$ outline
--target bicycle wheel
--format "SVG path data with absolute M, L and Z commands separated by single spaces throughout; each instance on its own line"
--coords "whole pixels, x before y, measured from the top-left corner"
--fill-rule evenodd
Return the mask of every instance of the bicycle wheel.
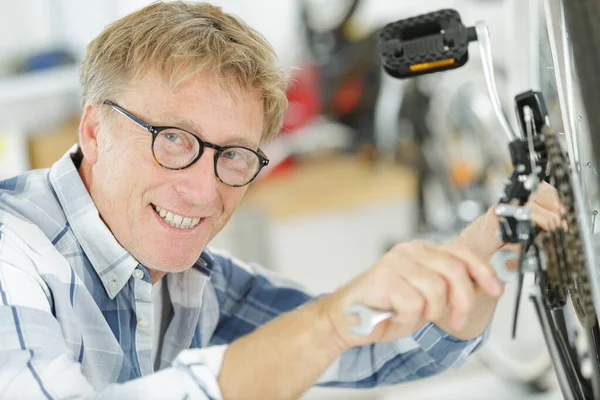
M 572 46 L 575 67 L 581 84 L 580 89 L 589 129 L 595 163 L 599 165 L 600 157 L 600 51 L 600 2 L 596 0 L 569 0 L 563 1 L 563 5 L 569 38 Z
M 569 289 L 574 309 L 584 329 L 577 329 L 574 323 L 569 324 L 585 336 L 587 358 L 572 354 L 573 368 L 566 368 L 577 372 L 578 377 L 571 374 L 570 383 L 592 386 L 584 398 L 598 398 L 600 394 L 600 372 L 598 368 L 598 359 L 600 352 L 598 337 L 600 333 L 597 320 L 600 303 L 600 289 L 597 272 L 596 251 L 597 244 L 590 233 L 594 230 L 594 203 L 598 204 L 598 188 L 600 184 L 594 166 L 600 162 L 600 142 L 598 136 L 600 129 L 600 114 L 597 109 L 600 104 L 600 79 L 596 76 L 600 63 L 600 4 L 595 0 L 545 0 L 545 5 L 549 36 L 552 47 L 554 69 L 568 147 L 568 162 L 564 169 L 571 177 L 571 217 L 569 226 L 575 225 L 580 246 L 577 250 L 578 256 L 569 258 L 569 268 L 576 278 Z M 581 375 L 585 358 L 591 365 L 591 372 L 585 380 Z M 567 365 L 569 360 L 564 358 L 559 361 Z M 566 242 L 573 249 L 576 242 Z M 572 344 L 560 339 L 566 347 Z M 560 333 L 558 329 L 553 329 L 555 334 Z M 570 335 L 563 334 L 563 340 Z

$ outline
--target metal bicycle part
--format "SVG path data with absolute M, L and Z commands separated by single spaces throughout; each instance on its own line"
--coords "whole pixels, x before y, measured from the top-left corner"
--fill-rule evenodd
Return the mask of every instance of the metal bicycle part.
M 546 264 L 547 284 L 546 288 L 548 300 L 550 307 L 555 308 L 564 307 L 567 303 L 568 272 L 566 268 L 566 256 L 564 247 L 560 244 L 564 242 L 562 238 L 564 233 L 561 227 L 554 232 L 548 232 L 543 234 L 541 242 L 546 256 Z
M 556 185 L 561 202 L 567 209 L 565 217 L 568 229 L 565 233 L 566 241 L 567 262 L 569 277 L 567 286 L 578 317 L 582 325 L 586 328 L 592 328 L 597 322 L 597 317 L 592 295 L 591 280 L 586 267 L 586 261 L 583 247 L 582 236 L 589 233 L 578 224 L 574 193 L 572 185 L 574 180 L 570 178 L 568 168 L 555 135 L 549 134 L 546 139 L 546 144 L 548 151 L 548 157 L 551 174 L 556 180 Z
M 496 84 L 492 58 L 489 30 L 484 22 L 478 21 L 475 25 L 477 36 L 477 40 L 480 46 L 481 58 L 483 69 L 490 98 L 493 108 L 509 140 L 512 141 L 518 138 L 517 134 L 513 130 L 503 109 Z
M 571 383 L 578 380 L 573 379 L 574 371 L 573 373 L 574 366 L 564 358 L 564 346 L 561 346 L 560 340 L 552 326 L 553 326 L 552 318 L 548 310 L 544 305 L 543 296 L 539 287 L 534 285 L 530 294 L 530 299 L 533 303 L 536 311 L 540 320 L 543 332 L 548 349 L 553 362 L 555 372 L 560 383 L 560 388 L 565 400 L 585 400 L 587 397 L 583 394 L 583 390 L 580 385 Z
M 506 249 L 502 249 L 493 254 L 492 261 L 496 273 L 500 281 L 505 284 L 515 281 L 519 273 L 518 271 L 510 270 L 506 268 L 506 262 L 508 261 L 517 259 L 518 255 L 514 252 Z M 522 264 L 522 273 L 534 273 L 538 271 L 537 260 L 531 251 L 526 254 Z
M 596 305 L 596 319 L 600 318 L 600 287 L 598 266 L 590 231 L 591 222 L 590 220 L 591 212 L 585 205 L 581 181 L 581 172 L 580 167 L 577 163 L 580 159 L 577 137 L 579 133 L 575 129 L 575 119 L 573 95 L 572 54 L 570 50 L 571 46 L 565 19 L 563 2 L 559 0 L 544 0 L 544 6 L 547 22 L 548 34 L 554 66 L 555 77 L 566 134 L 569 156 L 570 173 L 573 177 L 571 184 L 573 195 L 574 214 L 577 225 L 581 228 L 580 232 L 585 266 L 589 280 L 591 301 Z
M 513 251 L 502 250 L 494 254 L 491 261 L 501 281 L 507 283 L 504 294 L 497 305 L 494 318 L 490 327 L 490 337 L 487 343 L 478 350 L 476 357 L 490 370 L 501 377 L 514 382 L 521 382 L 527 385 L 545 387 L 548 378 L 552 372 L 552 360 L 546 345 L 540 338 L 542 334 L 542 327 L 536 322 L 537 314 L 531 302 L 527 301 L 528 290 L 524 291 L 520 314 L 521 328 L 515 341 L 508 333 L 509 325 L 513 323 L 514 301 L 513 295 L 516 291 L 516 280 L 518 276 L 518 272 L 511 269 L 507 271 L 502 267 L 507 260 L 514 260 L 516 255 Z M 527 259 L 523 264 L 523 271 L 525 275 L 524 287 L 528 289 L 534 281 L 534 275 L 537 270 L 536 261 L 533 254 L 528 253 Z

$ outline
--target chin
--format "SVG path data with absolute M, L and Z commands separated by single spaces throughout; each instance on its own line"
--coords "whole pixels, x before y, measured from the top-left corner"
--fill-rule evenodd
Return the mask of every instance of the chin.
M 198 259 L 201 253 L 195 254 L 191 256 L 182 256 L 182 253 L 168 255 L 164 253 L 159 256 L 160 257 L 143 256 L 138 259 L 143 265 L 150 269 L 158 271 L 169 272 L 181 272 L 186 270 L 193 266 Z

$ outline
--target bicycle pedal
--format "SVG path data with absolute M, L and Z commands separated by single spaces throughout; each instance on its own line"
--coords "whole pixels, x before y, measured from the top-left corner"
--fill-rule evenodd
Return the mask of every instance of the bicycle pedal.
M 477 40 L 476 30 L 472 27 L 468 28 L 463 25 L 459 13 L 451 8 L 442 10 L 413 17 L 388 24 L 381 31 L 379 37 L 380 54 L 385 71 L 390 75 L 397 78 L 409 78 L 430 73 L 459 68 L 468 62 L 468 46 L 470 42 Z

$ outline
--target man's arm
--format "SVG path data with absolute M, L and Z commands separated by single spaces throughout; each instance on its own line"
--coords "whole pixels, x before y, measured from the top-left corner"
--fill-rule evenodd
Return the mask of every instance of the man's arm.
M 499 230 L 499 224 L 495 212 L 495 205 L 460 232 L 454 242 L 465 245 L 482 260 L 489 262 L 494 253 L 503 248 L 508 248 L 518 253 L 519 245 L 506 245 L 496 238 L 496 234 Z M 546 231 L 555 230 L 561 223 L 560 212 L 563 207 L 560 202 L 554 187 L 543 181 L 526 205 L 532 209 L 532 219 L 537 226 Z M 489 324 L 497 304 L 498 298 L 488 296 L 482 291 L 477 291 L 476 296 L 477 307 L 469 317 L 469 321 L 463 329 L 455 330 L 448 321 L 448 314 L 436 322 L 443 330 L 458 338 L 469 339 L 479 335 Z M 516 269 L 516 263 L 505 267 Z
M 398 245 L 373 267 L 336 292 L 307 304 L 278 318 L 233 342 L 226 350 L 219 379 L 224 399 L 295 399 L 317 382 L 328 385 L 355 387 L 365 387 L 396 383 L 439 373 L 455 363 L 459 364 L 482 341 L 480 337 L 470 341 L 462 341 L 448 335 L 432 324 L 425 322 L 442 316 L 450 298 L 454 298 L 450 304 L 462 315 L 468 315 L 474 306 L 473 285 L 466 271 L 451 253 L 466 253 L 476 260 L 466 247 L 459 245 L 435 245 L 421 242 Z M 369 337 L 351 334 L 347 329 L 358 322 L 355 316 L 344 313 L 354 303 L 365 304 L 378 309 L 394 310 L 395 315 L 391 320 L 380 323 Z M 482 262 L 469 267 L 483 269 L 476 278 L 489 296 L 494 296 L 494 274 Z M 451 265 L 454 282 L 450 289 L 437 292 L 444 280 L 431 270 L 425 272 L 425 265 L 443 269 L 444 265 Z M 336 359 L 341 364 L 333 366 L 345 371 L 330 371 L 331 379 L 319 379 Z M 411 273 L 418 282 L 419 290 L 409 282 Z M 452 326 L 462 323 L 453 313 L 451 319 Z M 429 275 L 433 276 L 433 285 L 426 287 Z M 464 293 L 457 289 L 467 287 Z
M 313 385 L 355 388 L 365 388 L 394 384 L 427 377 L 441 372 L 452 366 L 459 366 L 484 341 L 483 336 L 469 341 L 460 341 L 443 332 L 433 324 L 427 323 L 411 335 L 391 341 L 349 348 L 337 335 L 324 315 L 322 304 L 316 301 L 272 321 L 252 333 L 233 342 L 226 351 L 219 381 L 224 399 L 297 399 Z
M 407 271 L 423 267 L 416 261 L 436 265 L 448 262 L 459 264 L 447 251 L 448 245 L 420 249 L 421 242 L 399 245 L 375 266 L 337 292 L 313 301 L 286 281 L 267 272 L 239 263 L 234 263 L 228 258 L 217 257 L 216 262 L 226 270 L 213 275 L 212 282 L 218 294 L 222 317 L 212 342 L 218 344 L 237 338 L 226 350 L 219 381 L 225 399 L 278 398 L 296 398 L 315 383 L 328 386 L 363 387 L 398 383 L 409 380 L 429 376 L 461 363 L 482 341 L 481 337 L 468 341 L 461 341 L 445 333 L 431 323 L 426 323 L 422 310 L 415 314 L 415 306 L 423 298 L 400 277 L 396 276 L 396 266 L 402 265 Z M 356 323 L 355 317 L 344 315 L 345 308 L 358 301 L 382 309 L 396 309 L 398 321 L 384 322 L 369 338 L 349 334 L 346 329 Z M 430 316 L 442 312 L 441 307 L 429 311 Z M 249 334 L 248 324 L 258 328 Z M 298 309 L 296 302 L 309 301 Z M 430 259 L 421 257 L 421 253 L 429 253 Z M 279 313 L 284 315 L 267 323 Z M 424 275 L 412 271 L 419 279 Z
M 463 232 L 452 244 L 438 245 L 422 242 L 414 242 L 397 246 L 388 253 L 373 267 L 338 291 L 279 318 L 233 343 L 226 351 L 219 379 L 224 399 L 279 398 L 296 398 L 309 388 L 334 360 L 342 354 L 356 353 L 358 346 L 369 346 L 374 364 L 385 359 L 375 357 L 376 348 L 392 349 L 398 346 L 391 354 L 402 362 L 396 370 L 374 367 L 375 376 L 371 381 L 390 383 L 429 375 L 444 369 L 439 367 L 444 358 L 458 362 L 481 343 L 481 335 L 489 324 L 498 298 L 503 289 L 488 261 L 492 254 L 503 245 L 495 239 L 497 224 L 492 209 Z M 394 318 L 379 324 L 373 333 L 367 337 L 359 337 L 348 332 L 346 328 L 357 323 L 356 318 L 343 313 L 353 303 L 361 303 L 372 307 L 394 311 Z M 556 222 L 558 202 L 540 202 L 531 204 L 536 222 L 544 229 L 551 228 Z M 416 337 L 425 332 L 439 330 L 436 325 L 443 329 L 432 339 L 426 338 L 418 343 L 421 348 L 418 353 L 405 339 L 421 327 Z M 431 349 L 441 341 L 452 344 L 438 352 L 439 360 L 432 356 L 429 362 L 413 363 L 413 357 L 423 357 L 423 350 Z M 351 370 L 358 381 L 365 377 Z M 386 374 L 397 379 L 381 379 Z M 434 321 L 434 325 L 424 321 Z

